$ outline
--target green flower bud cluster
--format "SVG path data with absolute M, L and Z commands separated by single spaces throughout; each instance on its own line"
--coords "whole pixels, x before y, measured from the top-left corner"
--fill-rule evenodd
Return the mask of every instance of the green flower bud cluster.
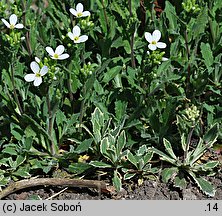
M 94 23 L 93 22 L 89 20 L 89 18 L 85 19 L 80 20 L 80 25 L 83 30 L 89 29 L 94 27 Z
M 56 89 L 56 97 L 58 100 L 61 99 L 62 95 L 61 91 L 59 90 L 61 89 Z
M 164 51 L 161 52 L 157 50 L 150 53 L 148 50 L 147 61 L 147 62 L 153 65 L 159 65 L 163 62 L 161 61 L 164 61 L 164 57 L 162 57 L 166 54 L 165 53 Z
M 4 40 L 9 42 L 9 43 L 12 47 L 17 45 L 20 44 L 23 39 L 22 34 L 23 33 L 19 32 L 11 31 L 9 35 L 8 34 L 4 34 L 3 37 Z
M 86 64 L 84 64 L 83 68 L 80 69 L 80 72 L 86 76 L 86 77 L 92 74 L 93 72 L 93 65 L 89 62 Z
M 191 105 L 193 106 L 187 108 L 185 111 L 186 114 L 188 119 L 193 122 L 199 117 L 200 113 L 200 112 L 195 105 Z
M 182 4 L 183 9 L 187 12 L 190 13 L 197 13 L 201 10 L 198 4 L 196 4 L 196 0 L 185 0 Z

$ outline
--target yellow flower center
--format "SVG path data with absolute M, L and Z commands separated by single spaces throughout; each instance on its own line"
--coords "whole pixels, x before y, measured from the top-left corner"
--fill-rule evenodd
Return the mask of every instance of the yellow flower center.
M 152 41 L 151 44 L 156 45 L 158 43 L 156 41 Z
M 77 42 L 79 39 L 79 37 L 77 36 L 75 37 L 74 38 L 74 42 Z
M 77 17 L 81 17 L 82 16 L 82 12 L 78 12 L 77 15 Z
M 54 56 L 53 57 L 57 59 L 59 56 L 58 54 L 54 54 Z
M 14 29 L 15 27 L 12 23 L 10 26 L 10 29 Z
M 41 74 L 40 73 L 36 73 L 35 76 L 37 77 L 41 77 Z

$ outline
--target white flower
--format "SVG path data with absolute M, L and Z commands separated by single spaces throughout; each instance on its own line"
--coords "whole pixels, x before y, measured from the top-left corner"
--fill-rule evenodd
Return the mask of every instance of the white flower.
M 76 7 L 76 9 L 70 8 L 70 12 L 75 16 L 79 18 L 81 17 L 85 17 L 90 16 L 90 12 L 88 11 L 83 11 L 84 9 L 82 4 L 80 3 L 78 3 Z
M 39 64 L 37 62 L 33 61 L 33 63 L 32 61 L 30 65 L 32 72 L 33 70 L 33 74 L 29 74 L 25 75 L 24 79 L 28 82 L 30 82 L 34 81 L 34 86 L 39 86 L 42 82 L 42 76 L 43 76 L 48 72 L 48 68 L 47 66 L 43 66 L 40 70 Z
M 68 32 L 68 37 L 69 35 L 70 39 L 74 41 L 74 43 L 81 43 L 86 41 L 87 39 L 88 41 L 88 37 L 89 36 L 85 35 L 80 36 L 81 32 L 81 28 L 80 30 L 79 26 L 74 26 L 73 31 L 74 32 Z
M 9 28 L 12 29 L 17 28 L 18 29 L 22 29 L 24 27 L 23 24 L 16 24 L 17 22 L 17 16 L 14 14 L 12 14 L 9 18 L 9 22 L 4 19 L 1 19 L 4 24 Z
M 46 47 L 46 51 L 48 52 L 52 59 L 57 59 L 61 60 L 66 59 L 69 57 L 69 54 L 63 54 L 64 50 L 65 49 L 63 45 L 59 45 L 56 49 L 54 53 L 54 51 L 51 47 L 47 46 L 49 47 Z
M 161 32 L 159 30 L 155 30 L 152 34 L 148 32 L 145 32 L 145 38 L 150 44 L 148 46 L 149 49 L 152 50 L 156 50 L 158 48 L 165 48 L 166 46 L 166 44 L 162 42 L 159 42 L 159 41 L 161 37 Z

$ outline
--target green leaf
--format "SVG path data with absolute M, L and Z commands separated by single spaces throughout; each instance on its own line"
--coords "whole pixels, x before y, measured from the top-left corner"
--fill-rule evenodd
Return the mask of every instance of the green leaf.
M 189 164 L 192 166 L 205 152 L 207 148 L 207 146 L 205 145 L 203 145 L 203 141 L 201 137 L 200 139 L 197 146 L 196 147 L 193 153 L 191 154 L 190 155 L 189 160 Z
M 212 146 L 216 141 L 218 136 L 219 128 L 218 124 L 214 124 L 206 133 L 203 138 L 203 140 L 208 146 L 209 144 L 211 145 L 207 147 L 212 147 Z
M 145 165 L 151 160 L 153 156 L 153 152 L 151 150 L 144 156 L 143 157 L 144 165 Z
M 58 109 L 56 113 L 56 124 L 59 125 L 63 125 L 63 123 L 67 121 L 65 114 L 59 109 Z
M 95 138 L 96 143 L 99 143 L 101 140 L 101 128 L 103 127 L 104 123 L 104 115 L 98 107 L 97 106 L 92 114 L 91 120 L 93 127 L 93 134 Z
M 17 167 L 21 165 L 26 159 L 27 158 L 20 155 L 18 155 L 16 159 L 16 163 Z
M 126 112 L 127 103 L 123 101 L 122 101 L 119 100 L 115 102 L 115 114 L 116 118 L 120 121 L 123 117 Z
M 26 127 L 24 132 L 27 138 L 28 137 L 35 137 L 36 136 L 36 132 L 34 131 L 30 125 Z
M 214 58 L 212 53 L 211 48 L 209 43 L 204 43 L 202 42 L 200 46 L 202 55 L 203 59 L 204 57 L 204 62 L 207 68 L 208 68 L 209 70 L 210 66 L 212 66 L 214 62 Z
M 169 22 L 169 29 L 172 31 L 176 31 L 178 28 L 177 20 L 177 16 L 175 8 L 169 1 L 167 1 L 165 2 L 165 6 L 164 13 L 165 13 L 167 18 Z
M 82 163 L 78 162 L 80 163 L 74 163 L 70 164 L 68 168 L 69 172 L 73 173 L 77 174 L 75 175 L 81 174 L 90 169 L 92 169 L 92 167 L 87 163 Z
M 160 156 L 160 159 L 168 162 L 174 165 L 177 165 L 177 161 L 161 151 L 155 148 L 152 148 L 152 151 Z
M 174 186 L 180 188 L 181 190 L 186 188 L 187 187 L 187 183 L 185 178 L 181 178 L 178 176 L 176 176 L 174 182 Z
M 87 139 L 82 142 L 74 151 L 75 153 L 79 154 L 83 152 L 88 151 L 88 150 L 91 146 L 93 139 L 91 138 L 89 139 Z
M 137 174 L 135 173 L 128 173 L 124 174 L 123 178 L 124 180 L 128 180 L 132 178 Z
M 6 153 L 12 155 L 17 155 L 18 154 L 16 150 L 14 148 L 10 147 L 7 147 L 3 149 L 2 152 L 2 153 Z
M 14 139 L 21 140 L 22 140 L 22 136 L 24 135 L 24 131 L 21 129 L 19 125 L 12 123 L 10 124 L 11 134 L 16 138 Z
M 142 145 L 142 147 L 141 145 L 137 151 L 136 155 L 139 156 L 143 156 L 147 151 L 147 146 L 146 145 Z
M 107 155 L 107 149 L 108 149 L 110 145 L 108 137 L 106 137 L 102 139 L 100 147 L 100 151 L 103 155 Z
M 179 170 L 177 169 L 179 168 L 173 167 L 171 168 L 167 168 L 163 169 L 162 174 L 161 172 L 162 180 L 165 184 L 166 183 L 176 174 L 177 174 Z
M 123 42 L 124 48 L 127 54 L 130 54 L 131 53 L 131 49 L 130 44 L 128 40 L 124 40 Z
M 17 170 L 18 171 L 13 172 L 13 175 L 18 176 L 24 178 L 28 178 L 32 176 L 28 173 L 30 172 L 25 171 L 24 168 L 23 169 L 22 167 Z
M 2 158 L 0 161 L 0 168 L 3 164 L 3 166 L 8 167 L 8 163 L 6 162 L 8 162 L 8 158 Z M 3 171 L 1 168 L 0 173 L 1 175 L 2 173 L 1 172 Z
M 119 177 L 121 177 L 120 173 L 116 170 L 114 172 L 114 176 L 112 180 L 113 181 L 113 185 L 114 185 L 117 191 L 120 191 L 122 187 L 121 178 Z
M 9 183 L 10 179 L 10 177 L 5 177 L 4 175 L 0 175 L 0 187 L 4 187 Z
M 210 182 L 209 182 L 205 179 L 202 177 L 197 177 L 193 172 L 189 172 L 189 173 L 192 177 L 199 187 L 205 194 L 209 196 L 214 197 L 216 191 L 213 186 L 212 186 Z
M 49 140 L 51 140 L 51 138 L 45 129 L 42 129 L 44 128 L 31 117 L 26 114 L 23 114 L 22 117 L 24 118 L 24 122 L 25 121 L 33 126 L 35 126 L 37 130 L 36 132 L 38 132 L 43 135 Z
M 207 162 L 208 163 L 198 165 L 197 168 L 201 168 L 199 169 L 206 171 L 211 170 L 218 166 L 220 162 L 218 161 L 211 161 Z
M 111 47 L 118 48 L 123 46 L 123 41 L 121 36 L 120 36 L 115 40 L 114 40 L 111 46 Z
M 122 150 L 126 144 L 126 137 L 124 129 L 120 134 L 117 140 L 116 149 L 116 153 L 118 158 L 121 154 L 122 152 Z
M 95 90 L 98 94 L 99 95 L 103 95 L 104 94 L 104 90 L 102 86 L 99 82 L 100 81 L 96 80 L 95 81 L 93 85 Z
M 173 151 L 172 147 L 169 141 L 164 138 L 163 141 L 164 145 L 166 150 L 173 159 L 177 160 L 177 158 Z
M 24 141 L 24 147 L 28 152 L 30 150 L 32 146 L 33 138 L 31 137 L 27 137 L 29 138 L 25 138 Z
M 194 38 L 195 39 L 197 39 L 201 34 L 205 33 L 205 29 L 207 25 L 208 21 L 208 9 L 206 5 L 202 11 L 201 9 L 201 11 L 197 18 L 195 19 L 197 20 L 193 26 L 192 30 Z
M 111 80 L 114 79 L 115 76 L 120 73 L 121 69 L 122 71 L 122 66 L 116 66 L 112 68 L 107 71 L 104 76 L 103 81 L 103 82 L 107 83 Z
M 182 133 L 181 139 L 181 143 L 183 151 L 185 152 L 186 151 L 187 143 L 186 138 L 184 133 Z
M 137 161 L 135 156 L 134 158 L 134 156 L 128 149 L 127 154 L 128 155 L 126 155 L 128 160 L 137 168 L 138 168 L 138 161 Z
M 113 167 L 109 164 L 103 162 L 97 161 L 91 161 L 89 164 L 95 167 L 100 168 L 111 168 Z

